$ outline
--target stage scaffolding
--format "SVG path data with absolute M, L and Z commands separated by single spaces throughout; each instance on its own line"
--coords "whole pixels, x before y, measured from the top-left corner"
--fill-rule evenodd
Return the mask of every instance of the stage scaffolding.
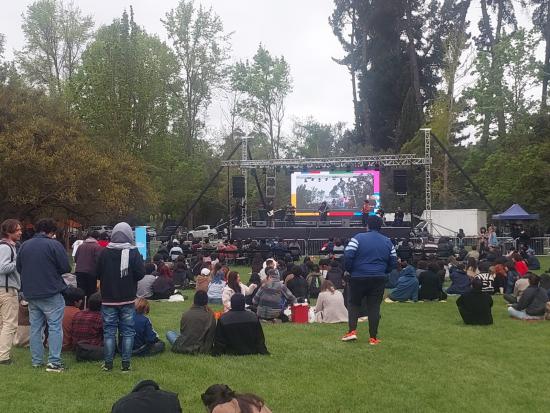
M 288 169 L 296 171 L 311 169 L 323 169 L 328 170 L 336 168 L 341 169 L 355 169 L 359 168 L 372 169 L 383 167 L 388 167 L 423 166 L 425 170 L 425 199 L 426 219 L 430 233 L 432 229 L 431 208 L 432 210 L 431 193 L 431 129 L 421 129 L 424 134 L 424 156 L 420 157 L 415 154 L 373 155 L 350 157 L 318 158 L 249 160 L 243 148 L 243 154 L 241 159 L 234 159 L 222 161 L 221 167 L 235 167 L 243 170 L 245 177 L 245 193 L 247 193 L 247 181 L 248 170 L 257 169 Z M 250 137 L 243 137 L 243 147 L 249 148 L 246 140 Z M 243 222 L 247 219 L 243 213 Z M 247 223 L 241 226 L 249 226 Z

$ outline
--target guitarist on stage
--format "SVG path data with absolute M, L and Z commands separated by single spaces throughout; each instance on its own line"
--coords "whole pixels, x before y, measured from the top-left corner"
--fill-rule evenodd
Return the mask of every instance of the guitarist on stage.
M 328 213 L 330 210 L 330 209 L 326 201 L 323 201 L 320 205 L 318 209 L 319 217 L 321 222 L 325 222 L 327 221 Z

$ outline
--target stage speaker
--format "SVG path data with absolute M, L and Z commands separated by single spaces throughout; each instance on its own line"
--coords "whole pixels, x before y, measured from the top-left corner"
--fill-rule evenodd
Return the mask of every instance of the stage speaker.
M 244 176 L 234 176 L 233 175 L 232 180 L 233 198 L 244 198 L 245 196 L 245 180 Z
M 262 221 L 267 221 L 267 213 L 266 209 L 260 208 L 259 210 L 258 208 L 258 212 L 259 220 Z
M 407 193 L 407 170 L 394 170 L 393 181 L 394 192 L 399 195 L 406 195 Z

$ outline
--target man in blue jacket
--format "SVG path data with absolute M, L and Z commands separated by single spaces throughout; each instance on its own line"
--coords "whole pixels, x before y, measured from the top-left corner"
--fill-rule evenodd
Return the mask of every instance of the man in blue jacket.
M 418 297 L 419 282 L 416 276 L 416 270 L 414 266 L 408 264 L 406 260 L 401 260 L 401 264 L 404 268 L 400 272 L 396 287 L 391 292 L 385 302 L 403 302 L 411 300 L 417 303 Z
M 369 322 L 369 331 L 370 335 L 369 344 L 376 345 L 381 342 L 376 338 L 380 316 L 380 305 L 383 297 L 386 280 L 386 274 L 396 268 L 397 260 L 397 255 L 391 240 L 379 232 L 383 222 L 379 216 L 369 216 L 367 220 L 367 232 L 356 234 L 350 241 L 345 250 L 345 266 L 350 275 L 350 298 L 349 319 L 349 332 L 342 337 L 342 341 L 357 340 L 357 324 L 362 300 L 366 297 L 367 314 Z
M 67 287 L 61 275 L 70 272 L 71 268 L 68 261 L 67 254 L 61 243 L 54 239 L 57 227 L 53 219 L 43 219 L 37 223 L 35 236 L 22 244 L 16 259 L 17 269 L 21 276 L 22 291 L 28 303 L 30 324 L 30 347 L 33 367 L 43 367 L 43 334 L 45 322 L 48 326 L 48 339 L 49 353 L 46 371 L 53 372 L 63 372 L 61 353 L 63 336 L 62 325 L 65 303 L 62 293 Z

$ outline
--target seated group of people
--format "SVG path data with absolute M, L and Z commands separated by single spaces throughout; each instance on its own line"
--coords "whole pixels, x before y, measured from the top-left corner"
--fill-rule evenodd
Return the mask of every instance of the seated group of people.
M 503 298 L 509 303 L 508 312 L 512 317 L 520 319 L 544 319 L 547 309 L 547 303 L 550 299 L 550 275 L 546 274 L 541 276 L 528 272 L 528 264 L 521 254 L 515 252 L 507 256 L 494 256 L 491 262 L 486 258 L 478 262 L 475 257 L 476 249 L 463 263 L 451 256 L 448 261 L 434 260 L 417 262 L 415 267 L 404 259 L 400 259 L 400 267 L 396 273 L 390 275 L 387 287 L 393 288 L 385 302 L 400 302 L 424 300 L 445 300 L 448 295 L 460 295 L 457 302 L 461 316 L 466 324 L 492 324 L 493 320 L 491 311 L 493 294 L 503 294 Z M 451 283 L 447 290 L 442 289 L 446 274 L 448 272 Z
M 183 412 L 177 394 L 169 391 L 161 390 L 158 384 L 151 380 L 143 380 L 136 385 L 131 392 L 114 403 L 112 409 L 112 413 L 172 413 Z M 237 393 L 228 386 L 224 384 L 215 384 L 210 386 L 201 396 L 201 401 L 209 413 L 228 413 L 237 412 L 260 413 L 271 413 L 271 411 L 266 405 L 264 400 L 258 396 L 250 393 L 242 394 Z

